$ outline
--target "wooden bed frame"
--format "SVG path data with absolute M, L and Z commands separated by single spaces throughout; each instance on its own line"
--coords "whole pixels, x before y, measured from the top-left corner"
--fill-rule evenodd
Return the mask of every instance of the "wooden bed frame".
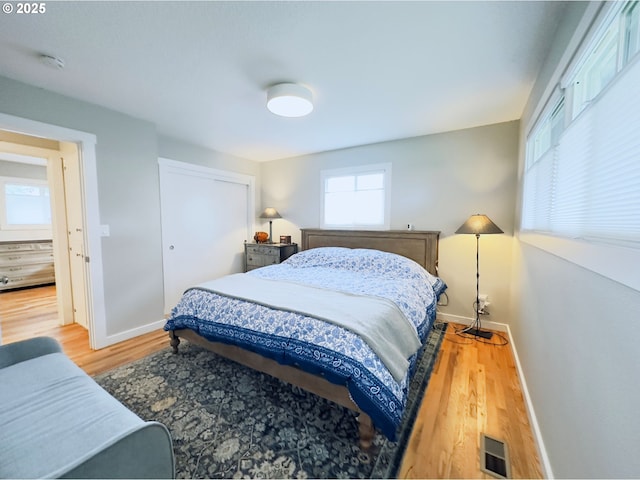
M 281 364 L 271 359 L 235 346 L 207 340 L 188 328 L 168 332 L 174 353 L 178 353 L 178 346 L 182 338 L 241 364 L 270 375 L 352 410 L 358 414 L 360 445 L 365 449 L 370 446 L 374 435 L 374 428 L 371 418 L 361 410 L 351 399 L 347 387 L 331 383 L 322 377 L 305 372 L 295 367 Z M 302 229 L 302 250 L 320 247 L 335 246 L 354 248 L 371 248 L 398 254 L 409 258 L 420 264 L 433 274 L 437 275 L 438 244 L 439 231 L 361 231 Z
M 439 231 L 367 231 L 307 229 L 301 229 L 302 235 L 301 249 L 305 250 L 313 248 L 333 246 L 352 248 L 369 248 L 397 254 L 412 259 L 434 275 L 437 275 L 438 263 L 438 251 Z

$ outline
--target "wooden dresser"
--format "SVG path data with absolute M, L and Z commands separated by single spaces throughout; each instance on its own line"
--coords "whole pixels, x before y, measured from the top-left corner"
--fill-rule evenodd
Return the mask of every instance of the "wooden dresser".
M 248 271 L 265 266 L 280 263 L 292 255 L 298 252 L 298 244 L 262 243 L 245 243 L 245 271 Z
M 53 248 L 51 239 L 42 241 L 22 241 L 0 242 L 0 291 L 22 287 L 55 283 Z

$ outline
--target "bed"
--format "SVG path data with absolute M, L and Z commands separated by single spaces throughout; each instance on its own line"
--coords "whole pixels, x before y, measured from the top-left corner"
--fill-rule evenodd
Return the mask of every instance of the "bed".
M 364 449 L 370 445 L 376 428 L 393 441 L 402 417 L 409 381 L 420 350 L 435 319 L 437 298 L 447 287 L 437 276 L 438 232 L 396 231 L 358 231 L 303 229 L 301 251 L 282 263 L 203 283 L 186 291 L 165 325 L 175 354 L 183 338 L 251 368 L 264 372 L 350 409 L 358 415 L 360 444 Z M 397 332 L 397 343 L 387 341 L 391 333 Z M 371 331 L 368 324 L 375 321 L 380 323 Z

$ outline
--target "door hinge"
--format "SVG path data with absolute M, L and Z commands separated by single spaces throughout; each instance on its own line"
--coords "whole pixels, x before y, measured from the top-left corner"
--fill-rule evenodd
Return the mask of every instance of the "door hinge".
M 90 263 L 90 259 L 89 256 L 85 256 L 84 258 L 86 263 Z

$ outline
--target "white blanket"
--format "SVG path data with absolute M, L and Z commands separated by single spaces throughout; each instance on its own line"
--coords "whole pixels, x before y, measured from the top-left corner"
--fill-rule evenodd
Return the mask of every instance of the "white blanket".
M 415 327 L 392 301 L 379 297 L 358 295 L 294 283 L 270 280 L 243 274 L 233 274 L 201 284 L 195 287 L 222 295 L 252 302 L 272 308 L 294 312 L 323 320 L 350 330 L 361 337 L 378 356 L 388 369 L 396 381 L 400 382 L 406 374 L 409 364 L 408 359 L 417 352 L 421 344 Z

